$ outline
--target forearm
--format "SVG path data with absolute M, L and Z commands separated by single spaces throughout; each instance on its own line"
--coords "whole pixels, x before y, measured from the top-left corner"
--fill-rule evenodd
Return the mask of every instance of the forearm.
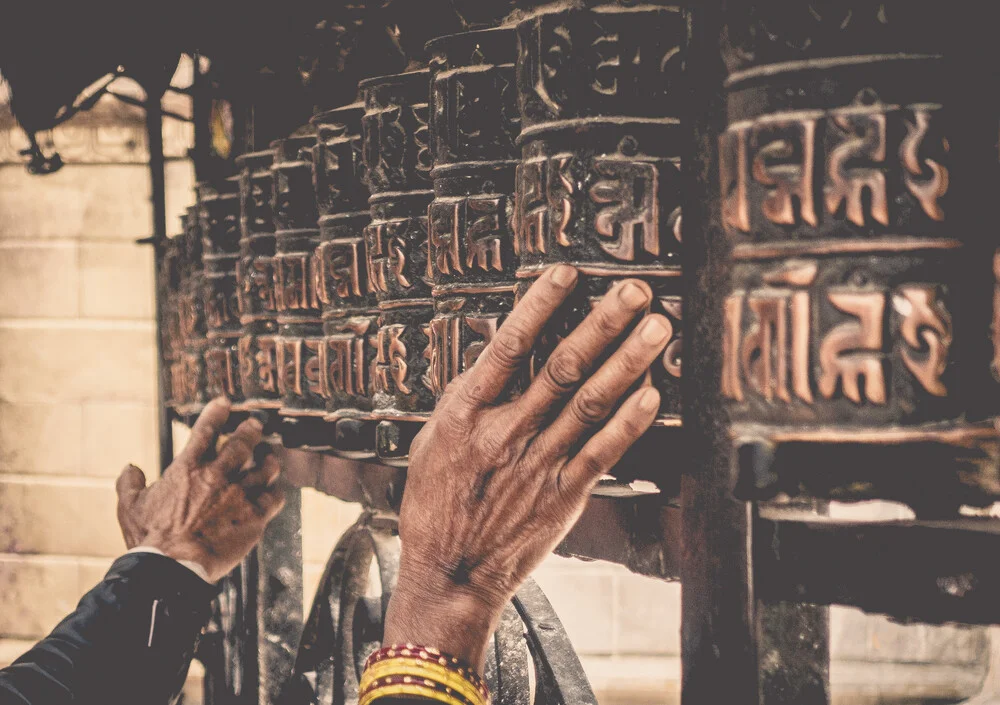
M 170 702 L 178 693 L 190 662 L 195 641 L 208 616 L 215 588 L 172 559 L 150 554 L 129 554 L 117 560 L 103 581 L 83 597 L 76 610 L 62 621 L 50 634 L 8 668 L 0 670 L 0 698 L 2 702 L 54 705 L 97 702 L 113 705 L 140 702 L 156 705 Z

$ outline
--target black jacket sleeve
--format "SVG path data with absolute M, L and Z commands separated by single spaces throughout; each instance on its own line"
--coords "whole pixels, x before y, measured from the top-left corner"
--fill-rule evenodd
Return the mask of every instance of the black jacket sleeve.
M 156 554 L 128 554 L 116 560 L 102 582 L 84 596 L 75 611 L 63 620 L 49 635 L 7 668 L 0 670 L 0 704 L 5 705 L 81 705 L 164 705 L 173 701 L 182 687 L 199 633 L 207 621 L 217 589 L 174 560 Z

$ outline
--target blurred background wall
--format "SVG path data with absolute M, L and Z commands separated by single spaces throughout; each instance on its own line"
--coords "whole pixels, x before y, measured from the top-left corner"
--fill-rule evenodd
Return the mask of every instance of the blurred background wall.
M 55 625 L 125 549 L 115 521 L 114 479 L 128 461 L 141 466 L 152 480 L 156 470 L 155 393 L 152 251 L 134 243 L 151 232 L 150 190 L 142 111 L 103 99 L 95 110 L 76 116 L 52 137 L 67 165 L 52 176 L 29 176 L 18 152 L 26 143 L 7 110 L 0 106 L 0 663 L 8 663 Z M 679 586 L 640 577 L 613 565 L 552 558 L 535 575 L 558 611 L 604 705 L 652 705 L 677 701 L 679 676 Z M 984 630 L 901 626 L 851 610 L 834 609 L 832 682 L 839 704 L 955 702 L 977 693 L 988 669 L 989 643 Z M 308 490 L 303 500 L 306 595 L 311 597 L 335 540 L 357 515 L 357 508 Z M 193 137 L 187 124 L 167 118 L 165 128 L 168 222 L 171 234 L 177 231 L 178 216 L 193 199 L 193 170 L 186 156 Z M 199 702 L 196 669 L 186 703 Z

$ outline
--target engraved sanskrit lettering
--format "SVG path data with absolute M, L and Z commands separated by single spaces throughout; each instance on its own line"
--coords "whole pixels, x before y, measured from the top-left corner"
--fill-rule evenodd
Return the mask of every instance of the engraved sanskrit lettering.
M 328 336 L 325 340 L 326 345 L 324 370 L 325 382 L 322 386 L 326 396 L 350 395 L 365 396 L 368 392 L 367 382 L 365 374 L 367 342 L 371 321 L 367 319 L 350 319 L 344 327 L 345 332 Z
M 631 261 L 635 259 L 636 246 L 654 256 L 660 253 L 657 195 L 658 182 L 656 166 L 648 163 L 628 161 L 620 159 L 594 159 L 594 169 L 603 178 L 590 188 L 590 198 L 597 204 L 615 204 L 600 210 L 595 220 L 595 228 L 601 237 L 598 244 L 611 256 L 624 261 Z
M 321 245 L 318 252 L 320 258 L 322 270 L 328 275 L 322 278 L 322 285 L 327 297 L 343 300 L 362 295 L 362 286 L 359 263 L 361 256 L 361 239 L 356 239 L 349 240 L 326 242 Z M 323 303 L 330 303 L 327 299 Z M 329 283 L 325 280 L 329 277 Z
M 795 114 L 771 116 L 758 120 L 753 126 L 750 139 L 756 148 L 751 168 L 754 179 L 770 189 L 761 204 L 762 213 L 773 223 L 785 225 L 794 225 L 800 220 L 813 226 L 817 225 L 818 220 L 813 193 L 813 176 L 815 156 L 816 121 L 821 114 L 809 112 Z
M 428 361 L 427 380 L 428 386 L 438 399 L 443 393 L 448 383 L 459 374 L 460 338 L 460 317 L 456 316 L 434 318 L 426 327 L 425 332 L 428 338 L 428 345 L 424 355 Z
M 481 339 L 468 344 L 463 352 L 463 371 L 471 368 L 496 334 L 500 318 L 499 316 L 468 316 L 464 319 L 467 327 L 474 333 L 479 335 Z
M 952 340 L 951 316 L 938 299 L 936 287 L 912 285 L 898 288 L 895 308 L 904 316 L 900 325 L 900 335 L 909 347 L 902 350 L 903 360 L 907 368 L 928 392 L 936 396 L 946 396 L 947 389 L 940 379 L 947 366 L 948 354 Z
M 938 161 L 929 157 L 922 157 L 921 150 L 931 129 L 932 117 L 941 106 L 929 105 L 911 105 L 913 120 L 904 120 L 906 135 L 900 143 L 900 158 L 904 168 L 904 182 L 908 190 L 918 201 L 926 214 L 935 221 L 944 220 L 944 214 L 939 201 L 947 192 L 949 185 L 949 170 Z M 948 140 L 940 139 L 942 152 L 948 152 Z
M 859 107 L 833 111 L 828 122 L 828 132 L 835 144 L 829 151 L 827 170 L 827 180 L 824 190 L 827 211 L 832 215 L 838 214 L 843 207 L 847 220 L 862 227 L 866 221 L 864 201 L 866 194 L 870 201 L 870 213 L 873 220 L 888 226 L 889 218 L 885 176 L 883 172 L 886 155 L 886 115 L 881 112 L 874 112 L 871 108 Z
M 501 255 L 502 234 L 501 213 L 503 202 L 501 197 L 482 196 L 470 198 L 467 203 L 468 223 L 466 234 L 466 266 L 471 267 L 476 266 L 485 271 L 491 268 L 498 272 L 503 270 Z
M 822 341 L 819 352 L 821 372 L 818 382 L 819 392 L 827 399 L 833 399 L 839 385 L 844 396 L 859 405 L 865 398 L 873 404 L 886 404 L 886 393 L 882 354 L 885 296 L 883 292 L 867 292 L 850 289 L 831 289 L 827 295 L 829 301 L 836 309 L 853 317 L 857 320 L 839 324 L 830 331 Z M 861 390 L 861 380 L 864 380 L 864 396 Z
M 407 383 L 408 366 L 407 361 L 407 349 L 402 337 L 406 327 L 400 323 L 381 327 L 374 341 L 376 356 L 372 363 L 371 374 L 373 390 L 377 393 L 391 393 L 393 386 L 404 394 L 410 394 L 412 390 Z
M 228 347 L 224 349 L 214 348 L 205 352 L 206 385 L 209 395 L 213 397 L 221 395 L 232 397 L 239 392 L 239 379 L 236 369 L 236 360 L 234 360 L 234 351 Z
M 532 159 L 521 163 L 516 167 L 517 211 L 519 215 L 515 224 L 515 253 L 546 253 L 547 208 L 545 192 L 546 172 L 546 162 L 542 159 Z
M 301 396 L 303 392 L 301 371 L 302 365 L 303 339 L 298 338 L 281 339 L 277 347 L 277 365 L 279 372 L 277 379 L 279 393 L 283 396 L 291 394 Z
M 457 201 L 435 201 L 428 208 L 429 239 L 428 276 L 433 277 L 432 262 L 439 272 L 446 275 L 453 272 L 464 273 L 459 251 L 460 235 L 460 225 L 464 203 Z
M 555 237 L 557 244 L 566 247 L 572 245 L 567 229 L 572 218 L 572 202 L 569 197 L 574 193 L 574 184 L 568 170 L 571 163 L 571 155 L 556 156 L 550 160 L 549 173 L 548 196 L 550 211 L 555 214 Z
M 284 255 L 275 258 L 277 310 L 281 312 L 305 310 L 319 310 L 316 282 L 317 278 L 313 255 L 304 254 Z

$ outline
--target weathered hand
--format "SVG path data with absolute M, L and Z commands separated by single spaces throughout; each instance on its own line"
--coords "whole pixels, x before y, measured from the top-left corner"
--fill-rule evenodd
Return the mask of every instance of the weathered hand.
M 663 350 L 671 328 L 664 317 L 649 314 L 597 370 L 595 364 L 649 304 L 652 296 L 646 283 L 630 280 L 618 283 L 568 338 L 561 342 L 524 394 L 510 403 L 497 402 L 508 382 L 522 367 L 545 323 L 568 297 L 577 279 L 576 269 L 562 264 L 539 277 L 472 368 L 450 384 L 425 427 L 413 442 L 400 519 L 402 551 L 398 585 L 390 603 L 385 632 L 385 643 L 417 643 L 433 646 L 482 666 L 486 645 L 504 606 L 531 572 L 568 532 L 584 508 L 592 488 L 652 423 L 659 407 L 659 393 L 647 384 L 631 394 L 615 412 L 617 404 Z
M 230 572 L 260 539 L 268 522 L 279 513 L 285 502 L 282 492 L 275 483 L 281 471 L 275 456 L 257 454 L 259 462 L 254 463 L 255 449 L 261 441 L 262 424 L 254 418 L 242 422 L 223 444 L 217 455 L 213 452 L 221 429 L 229 417 L 230 405 L 226 399 L 215 399 L 207 405 L 193 426 L 189 442 L 157 481 L 147 488 L 142 470 L 131 465 L 124 469 L 117 482 L 119 522 L 128 548 L 143 545 L 158 549 L 171 558 L 194 561 L 204 567 L 213 583 Z

